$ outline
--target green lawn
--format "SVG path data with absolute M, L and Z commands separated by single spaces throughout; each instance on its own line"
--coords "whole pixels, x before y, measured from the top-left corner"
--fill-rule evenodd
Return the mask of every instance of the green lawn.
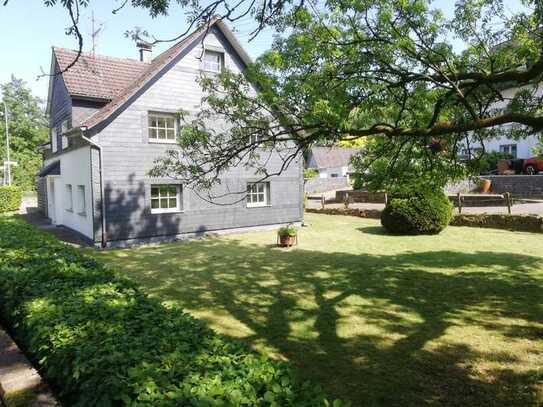
M 256 349 L 290 361 L 307 377 L 320 382 L 329 394 L 351 400 L 359 406 L 526 406 L 543 405 L 543 235 L 484 229 L 450 227 L 439 236 L 402 237 L 385 235 L 377 221 L 348 217 L 308 214 L 305 219 L 310 226 L 301 230 L 298 247 L 291 249 L 275 248 L 275 231 L 258 232 L 148 247 L 98 252 L 98 256 L 140 281 L 151 295 L 179 304 L 221 333 L 241 339 Z

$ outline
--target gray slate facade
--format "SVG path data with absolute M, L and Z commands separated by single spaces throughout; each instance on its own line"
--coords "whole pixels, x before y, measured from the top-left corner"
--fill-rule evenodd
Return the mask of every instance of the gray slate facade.
M 106 238 L 109 245 L 123 242 L 187 236 L 199 233 L 298 222 L 303 219 L 303 166 L 301 158 L 280 175 L 269 179 L 269 200 L 266 206 L 249 207 L 245 200 L 233 204 L 238 196 L 226 196 L 222 202 L 209 202 L 198 193 L 172 179 L 155 179 L 148 175 L 155 159 L 164 155 L 166 150 L 179 147 L 175 144 L 149 141 L 148 116 L 153 113 L 174 113 L 182 109 L 197 113 L 201 102 L 202 93 L 197 81 L 201 71 L 201 59 L 202 47 L 224 53 L 224 65 L 229 69 L 243 71 L 247 63 L 225 35 L 225 27 L 213 26 L 202 44 L 200 36 L 189 44 L 155 76 L 104 120 L 90 130 L 82 131 L 82 138 L 71 134 L 69 147 L 55 153 L 45 152 L 45 164 L 58 160 L 68 165 L 68 155 L 88 150 L 90 169 L 81 169 L 81 176 L 90 178 L 86 216 L 92 224 L 92 234 L 86 237 L 97 245 L 102 239 L 102 223 L 106 225 Z M 52 85 L 49 104 L 52 127 L 59 127 L 64 120 L 70 120 L 74 129 L 85 122 L 110 102 L 106 100 L 91 100 L 71 95 L 64 85 L 62 76 L 56 76 Z M 151 213 L 151 186 L 165 184 L 180 185 L 181 210 L 171 213 Z M 248 184 L 260 178 L 250 170 L 240 166 L 232 169 L 223 175 L 221 185 L 212 192 L 245 191 Z M 277 153 L 273 153 L 267 164 L 270 172 L 275 172 L 283 162 Z M 40 180 L 40 195 L 47 194 L 44 180 Z M 60 180 L 64 177 L 62 172 L 55 190 L 66 188 Z M 62 171 L 71 171 L 68 167 L 62 166 Z M 64 225 L 77 230 L 77 221 L 74 226 Z M 60 147 L 63 135 L 58 135 Z M 42 201 L 47 202 L 47 196 L 41 196 Z M 102 215 L 102 205 L 106 211 Z

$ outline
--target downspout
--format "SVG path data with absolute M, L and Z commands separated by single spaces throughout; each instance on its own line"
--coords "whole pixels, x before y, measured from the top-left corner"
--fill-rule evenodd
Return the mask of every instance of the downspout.
M 88 129 L 86 127 L 82 127 L 81 130 L 82 131 L 81 136 L 83 140 L 87 141 L 90 145 L 98 150 L 99 154 L 99 167 L 100 189 L 101 213 L 101 247 L 103 248 L 107 247 L 106 217 L 105 192 L 103 180 L 103 161 L 102 146 L 93 141 L 82 134 Z

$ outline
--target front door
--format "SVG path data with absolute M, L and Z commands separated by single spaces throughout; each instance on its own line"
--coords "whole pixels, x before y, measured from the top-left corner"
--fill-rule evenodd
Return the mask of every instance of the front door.
M 48 177 L 47 180 L 47 195 L 48 211 L 48 215 L 51 220 L 52 224 L 56 224 L 57 219 L 56 218 L 56 213 L 55 190 L 55 178 L 53 177 Z

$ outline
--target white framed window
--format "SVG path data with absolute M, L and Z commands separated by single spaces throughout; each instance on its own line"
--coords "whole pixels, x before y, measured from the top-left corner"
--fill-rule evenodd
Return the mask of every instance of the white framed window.
M 78 214 L 83 216 L 86 215 L 86 206 L 85 199 L 86 201 L 85 186 L 83 185 L 77 185 L 76 192 L 76 197 L 75 204 L 76 202 L 75 210 Z
M 215 51 L 205 50 L 203 57 L 203 70 L 208 72 L 219 73 L 222 71 L 224 56 L 224 54 L 220 52 Z
M 68 147 L 68 139 L 64 134 L 69 130 L 70 126 L 70 120 L 64 120 L 61 124 L 62 144 L 62 149 L 64 149 Z
M 58 148 L 57 143 L 57 132 L 56 128 L 52 128 L 51 131 L 51 142 L 52 152 L 54 153 L 56 152 Z
M 499 150 L 501 151 L 499 152 L 510 154 L 513 158 L 517 158 L 517 145 L 515 144 L 509 144 L 505 145 L 500 145 Z
M 248 184 L 247 189 L 247 207 L 259 207 L 268 206 L 270 199 L 269 200 L 270 189 L 269 182 L 261 182 L 259 183 L 252 183 Z
M 73 196 L 72 185 L 70 184 L 66 184 L 65 186 L 66 190 L 65 197 L 65 209 L 68 211 L 73 211 Z
M 149 113 L 148 118 L 148 126 L 149 142 L 165 142 L 174 143 L 176 142 L 177 128 L 177 121 L 174 114 L 154 113 Z
M 180 185 L 164 184 L 163 185 L 155 184 L 151 186 L 151 213 L 164 213 L 179 212 L 182 210 L 181 201 L 182 198 Z

